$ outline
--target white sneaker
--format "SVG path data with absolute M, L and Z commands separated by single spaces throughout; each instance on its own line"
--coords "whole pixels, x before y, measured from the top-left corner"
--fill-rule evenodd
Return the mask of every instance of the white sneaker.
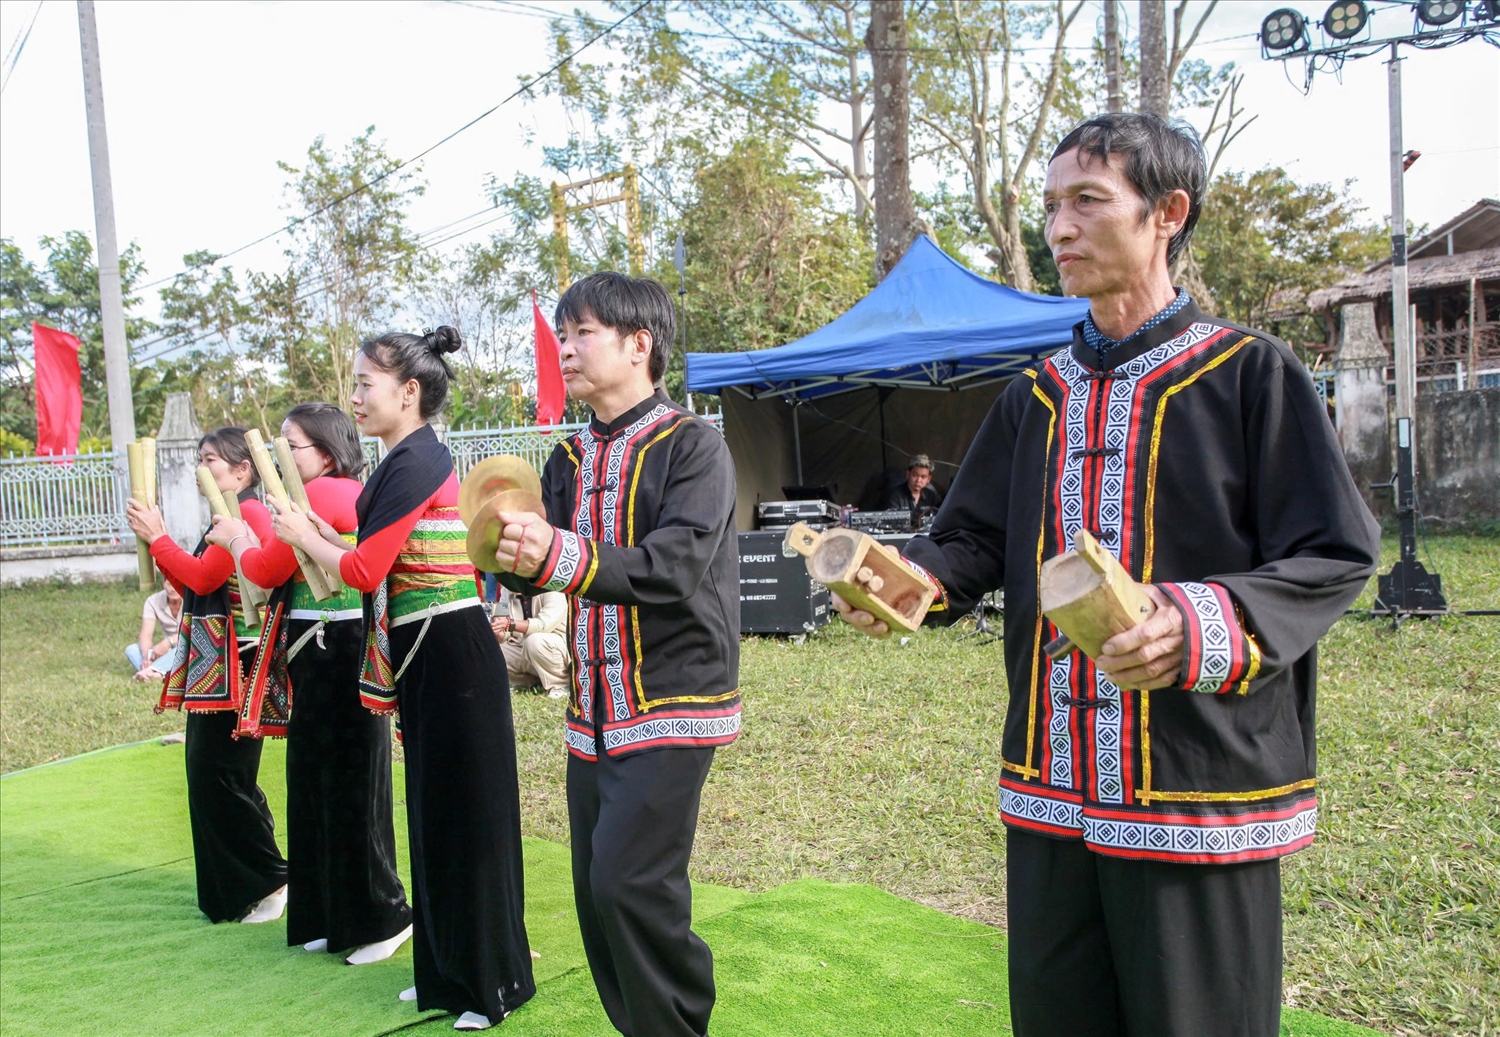
M 481 1030 L 488 1029 L 493 1025 L 487 1016 L 481 1015 L 473 1012 L 465 1011 L 454 1024 L 454 1030 Z
M 391 957 L 412 934 L 412 925 L 408 926 L 395 936 L 386 940 L 359 947 L 345 959 L 348 965 L 362 965 L 381 961 Z
M 398 995 L 398 1000 L 405 1002 L 413 1002 L 417 1000 L 417 988 L 413 986 L 401 991 Z
M 568 694 L 568 690 L 565 688 L 558 688 L 547 692 L 547 697 L 554 700 L 566 698 Z
M 276 920 L 280 918 L 284 912 L 287 901 L 287 887 L 283 886 L 254 905 L 246 915 L 240 919 L 241 923 L 250 924 L 258 924 Z
M 308 952 L 326 952 L 328 949 L 328 942 L 326 938 L 319 938 L 303 944 L 302 949 Z

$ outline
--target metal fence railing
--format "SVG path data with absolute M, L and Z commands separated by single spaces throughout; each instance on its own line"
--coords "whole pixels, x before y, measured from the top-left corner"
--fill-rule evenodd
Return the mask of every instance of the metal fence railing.
M 458 476 L 461 480 L 472 465 L 485 458 L 498 454 L 512 454 L 522 457 L 540 472 L 558 442 L 586 428 L 588 423 L 564 423 L 544 426 L 526 426 L 496 429 L 449 429 L 446 434 Z M 372 469 L 383 454 L 380 440 L 367 436 L 363 441 L 366 458 Z M 701 416 L 722 433 L 722 411 Z
M 124 518 L 125 503 L 129 496 L 127 479 L 116 468 L 114 453 L 104 452 L 69 455 L 0 458 L 0 548 L 125 543 L 132 536 Z M 451 429 L 446 436 L 460 479 L 479 459 L 506 452 L 524 457 L 540 472 L 557 442 L 587 427 L 584 423 L 492 429 Z M 382 454 L 379 441 L 368 437 L 362 442 L 372 469 Z M 722 414 L 714 413 L 704 418 L 722 431 Z
M 109 451 L 71 455 L 0 458 L 0 546 L 15 547 L 124 542 L 131 534 L 123 516 L 129 489 L 117 469 L 115 455 Z

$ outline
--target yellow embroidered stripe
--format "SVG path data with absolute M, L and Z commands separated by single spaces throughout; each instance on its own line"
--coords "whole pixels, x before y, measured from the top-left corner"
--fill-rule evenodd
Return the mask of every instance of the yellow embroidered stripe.
M 1162 426 L 1167 404 L 1171 396 L 1187 388 L 1203 375 L 1226 361 L 1246 344 L 1253 340 L 1255 336 L 1247 335 L 1181 382 L 1165 390 L 1157 406 L 1153 426 L 1147 473 L 1145 524 L 1145 546 L 1141 582 L 1151 583 L 1154 560 L 1154 525 L 1155 493 Z
M 1199 377 L 1227 360 L 1255 337 L 1247 335 L 1183 381 L 1167 389 L 1158 402 L 1154 419 L 1147 470 L 1147 484 L 1145 496 L 1145 540 L 1141 582 L 1150 584 L 1154 565 L 1154 524 L 1155 494 L 1162 426 L 1167 403 L 1171 396 L 1192 384 Z M 1142 690 L 1140 694 L 1140 742 L 1142 758 L 1142 788 L 1137 790 L 1137 795 L 1143 804 L 1149 804 L 1154 794 L 1151 790 L 1151 758 L 1149 728 L 1149 692 Z
M 642 447 L 635 457 L 630 489 L 627 500 L 627 535 L 626 546 L 635 546 L 635 505 L 639 482 L 646 452 L 653 446 L 673 433 L 690 418 L 684 417 L 660 432 Z M 669 702 L 702 701 L 718 701 L 686 697 L 648 702 L 645 696 L 642 679 L 643 655 L 640 637 L 640 629 L 636 607 L 631 606 L 630 616 L 634 637 L 635 658 L 634 663 L 634 681 L 639 711 L 644 713 L 654 706 Z
M 1043 459 L 1042 480 L 1043 499 L 1036 553 L 1037 614 L 1033 650 L 1033 661 L 1029 694 L 1027 740 L 1025 761 L 1023 765 L 1003 763 L 1003 767 L 1027 777 L 1040 777 L 1040 771 L 1032 766 L 1034 759 L 1035 735 L 1044 624 L 1040 601 L 1040 579 L 1046 527 L 1046 503 L 1047 471 L 1056 429 L 1057 413 L 1054 405 L 1040 387 L 1034 384 L 1033 393 L 1049 410 L 1049 421 Z M 1035 372 L 1030 372 L 1034 380 Z
M 1149 805 L 1151 801 L 1168 802 L 1253 802 L 1275 798 L 1294 792 L 1314 787 L 1318 779 L 1310 778 L 1275 788 L 1244 792 L 1210 792 L 1192 791 L 1174 792 L 1137 790 L 1137 795 L 1143 804 Z
M 635 502 L 640 475 L 642 470 L 646 452 L 681 427 L 689 418 L 685 416 L 659 433 L 642 447 L 634 459 L 634 470 L 627 505 L 627 538 L 625 546 L 635 546 L 634 522 Z

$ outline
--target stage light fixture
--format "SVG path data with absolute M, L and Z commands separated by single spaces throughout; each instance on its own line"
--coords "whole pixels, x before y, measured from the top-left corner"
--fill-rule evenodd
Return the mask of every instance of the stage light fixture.
M 1416 5 L 1416 14 L 1419 21 L 1430 26 L 1438 26 L 1447 24 L 1463 14 L 1465 7 L 1463 0 L 1420 0 Z
M 1365 28 L 1369 21 L 1369 10 L 1364 0 L 1339 0 L 1329 7 L 1324 16 L 1322 23 L 1323 30 L 1330 37 L 1337 40 L 1346 40 L 1355 36 Z
M 1306 41 L 1306 19 L 1298 11 L 1288 8 L 1281 8 L 1273 11 L 1263 20 L 1260 34 L 1263 45 L 1270 51 L 1279 51 L 1286 50 Z

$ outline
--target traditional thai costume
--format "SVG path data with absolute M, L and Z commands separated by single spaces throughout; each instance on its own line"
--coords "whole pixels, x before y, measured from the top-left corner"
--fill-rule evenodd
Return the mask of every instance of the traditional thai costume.
M 941 588 L 934 615 L 952 620 L 997 586 L 1005 589 L 1005 649 L 1010 698 L 1001 736 L 1000 810 L 1007 828 L 1012 1022 L 1017 1033 L 1275 1034 L 1279 1010 L 1281 965 L 1279 858 L 1311 843 L 1317 814 L 1314 727 L 1317 641 L 1361 591 L 1378 557 L 1377 529 L 1350 476 L 1321 403 L 1302 364 L 1281 341 L 1204 314 L 1181 294 L 1175 303 L 1125 342 L 1109 344 L 1088 321 L 1075 328 L 1074 343 L 1008 385 L 978 433 L 928 536 L 914 539 L 905 554 Z M 1077 650 L 1053 661 L 1041 650 L 1059 631 L 1040 614 L 1040 565 L 1070 548 L 1079 529 L 1087 529 L 1141 582 L 1157 584 L 1183 617 L 1181 672 L 1174 687 L 1150 691 L 1121 689 Z
M 544 501 L 555 535 L 549 554 L 534 581 L 503 574 L 505 586 L 528 593 L 557 590 L 569 595 L 573 674 L 564 732 L 569 753 L 567 785 L 576 909 L 595 984 L 609 1019 L 621 1033 L 679 1037 L 706 1034 L 715 998 L 712 952 L 691 929 L 691 894 L 687 874 L 702 791 L 716 747 L 732 742 L 739 734 L 741 705 L 738 687 L 739 598 L 734 465 L 721 434 L 658 392 L 608 424 L 599 421 L 557 446 L 542 475 Z
M 245 692 L 245 673 L 252 661 L 257 629 L 245 623 L 233 559 L 229 552 L 202 539 L 192 555 L 164 535 L 152 542 L 151 552 L 161 570 L 183 595 L 183 608 L 178 640 L 166 662 L 167 672 L 157 710 L 179 709 L 188 711 L 185 748 L 188 795 L 200 910 L 213 922 L 238 919 L 261 900 L 287 884 L 287 866 L 274 839 L 274 821 L 257 780 L 262 744 L 259 740 L 234 738 Z M 244 521 L 263 539 L 271 535 L 270 515 L 248 489 L 239 496 Z
M 504 661 L 479 600 L 457 508 L 458 483 L 447 448 L 425 424 L 390 451 L 372 475 L 357 501 L 358 546 L 341 559 L 340 574 L 346 584 L 363 592 L 363 659 L 359 690 L 366 708 L 383 715 L 398 711 L 404 749 L 411 874 L 414 969 L 418 1009 L 479 1013 L 495 1024 L 533 996 L 535 989 L 523 912 L 524 891 L 519 799 L 511 703 Z
M 411 915 L 397 871 L 392 811 L 392 746 L 389 720 L 364 708 L 359 695 L 363 616 L 359 590 L 343 586 L 334 598 L 316 602 L 290 546 L 273 537 L 242 553 L 239 562 L 246 579 L 273 590 L 267 606 L 262 636 L 240 720 L 240 735 L 253 737 L 286 735 L 288 872 L 287 943 L 294 946 L 325 937 L 330 953 L 391 939 L 410 924 Z M 312 510 L 353 543 L 357 500 L 363 486 L 356 479 L 319 477 L 305 484 Z

